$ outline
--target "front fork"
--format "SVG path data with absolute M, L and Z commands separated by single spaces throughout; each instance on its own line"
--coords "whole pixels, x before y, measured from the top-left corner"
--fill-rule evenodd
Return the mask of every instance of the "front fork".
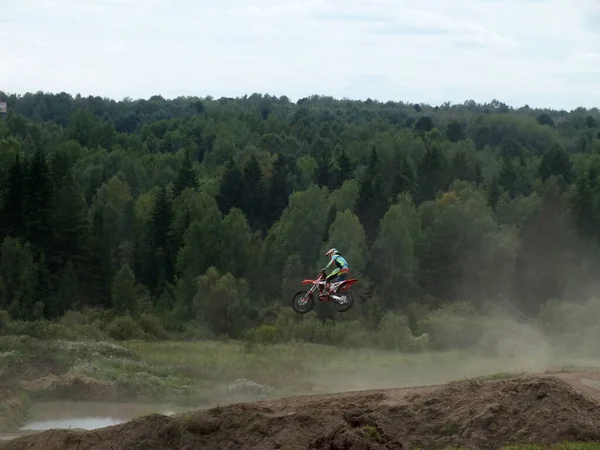
M 307 290 L 306 296 L 308 296 L 314 293 L 315 291 L 315 290 L 319 289 L 319 291 L 320 295 L 322 290 L 320 285 L 314 284 L 313 285 L 308 291 Z

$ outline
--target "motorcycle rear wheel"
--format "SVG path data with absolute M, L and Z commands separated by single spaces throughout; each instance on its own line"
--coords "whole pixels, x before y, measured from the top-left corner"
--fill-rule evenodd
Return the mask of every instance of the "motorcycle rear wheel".
M 336 295 L 340 297 L 345 298 L 345 302 L 340 304 L 338 300 L 334 300 L 334 307 L 336 311 L 342 313 L 342 312 L 346 312 L 353 306 L 354 302 L 353 296 L 352 295 L 350 291 L 348 291 L 343 293 L 337 294 Z

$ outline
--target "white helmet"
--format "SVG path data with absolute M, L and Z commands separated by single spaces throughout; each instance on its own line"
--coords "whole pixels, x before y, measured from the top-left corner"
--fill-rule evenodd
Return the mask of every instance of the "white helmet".
M 335 254 L 337 254 L 339 253 L 337 249 L 336 248 L 332 248 L 328 251 L 327 251 L 325 255 L 328 257 L 330 257 Z

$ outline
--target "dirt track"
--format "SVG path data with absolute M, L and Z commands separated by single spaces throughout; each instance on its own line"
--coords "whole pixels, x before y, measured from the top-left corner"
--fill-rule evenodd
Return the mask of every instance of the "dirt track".
M 316 396 L 295 397 L 272 401 L 233 405 L 169 417 L 157 415 L 148 416 L 120 425 L 87 432 L 57 430 L 24 437 L 0 445 L 0 450 L 44 450 L 207 449 L 363 450 L 420 448 L 433 449 L 460 446 L 469 448 L 494 449 L 510 443 L 551 443 L 565 440 L 578 441 L 600 441 L 600 371 L 580 371 L 476 382 L 472 381 L 428 387 L 357 392 Z

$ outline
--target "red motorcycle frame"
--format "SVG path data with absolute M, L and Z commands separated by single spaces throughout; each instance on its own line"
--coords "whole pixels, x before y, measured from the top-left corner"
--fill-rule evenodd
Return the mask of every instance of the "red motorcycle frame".
M 330 283 L 328 292 L 324 292 L 325 286 L 327 284 L 325 275 L 322 271 L 316 280 L 307 279 L 302 281 L 302 284 L 312 284 L 310 289 L 297 292 L 293 297 L 292 304 L 294 311 L 300 314 L 305 314 L 311 311 L 315 305 L 315 298 L 314 293 L 318 294 L 318 300 L 324 302 L 330 302 L 334 304 L 334 308 L 339 312 L 347 312 L 352 306 L 354 301 L 350 291 L 351 286 L 359 280 L 354 278 Z

